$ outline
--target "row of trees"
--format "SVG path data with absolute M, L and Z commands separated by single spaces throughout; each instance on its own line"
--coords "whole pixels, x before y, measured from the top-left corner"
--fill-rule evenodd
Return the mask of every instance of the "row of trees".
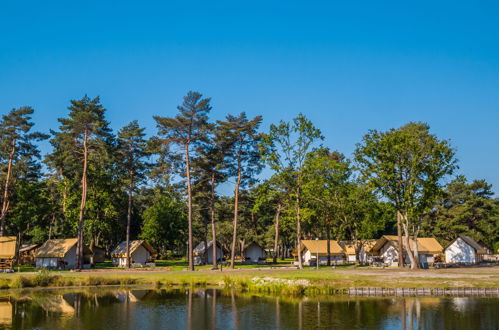
M 59 127 L 48 134 L 34 132 L 31 120 L 33 109 L 26 107 L 15 109 L 3 116 L 0 125 L 0 176 L 2 203 L 0 218 L 0 234 L 17 235 L 19 242 L 37 242 L 56 237 L 78 237 L 78 267 L 82 266 L 83 241 L 92 246 L 104 246 L 109 250 L 125 239 L 128 253 L 130 239 L 139 237 L 147 240 L 159 250 L 163 257 L 186 254 L 190 269 L 194 269 L 193 248 L 198 242 L 218 241 L 229 250 L 231 267 L 246 244 L 256 241 L 273 251 L 273 258 L 284 257 L 295 247 L 300 251 L 302 238 L 347 239 L 353 241 L 358 253 L 365 240 L 386 233 L 398 233 L 400 243 L 405 239 L 412 267 L 418 266 L 417 245 L 409 246 L 410 238 L 422 235 L 434 236 L 446 242 L 461 234 L 467 234 L 491 246 L 498 238 L 499 204 L 487 182 L 479 180 L 470 183 L 462 176 L 452 177 L 457 167 L 454 150 L 447 140 L 442 140 L 430 132 L 429 125 L 422 123 L 409 123 L 399 128 L 386 131 L 369 131 L 357 146 L 352 158 L 326 147 L 321 132 L 301 113 L 290 122 L 283 121 L 271 126 L 268 132 L 261 132 L 262 116 L 248 118 L 245 113 L 227 115 L 224 120 L 210 122 L 211 100 L 196 92 L 188 92 L 174 117 L 154 116 L 158 129 L 155 136 L 147 138 L 143 128 L 134 120 L 114 134 L 105 117 L 106 111 L 98 98 L 85 97 L 71 101 L 67 117 L 59 118 Z M 48 138 L 53 150 L 42 159 L 37 144 Z M 233 196 L 219 195 L 220 185 L 233 186 Z M 259 180 L 259 174 L 266 165 L 272 173 L 266 180 Z M 214 268 L 217 259 L 213 243 Z M 302 267 L 301 255 L 297 254 L 299 266 Z

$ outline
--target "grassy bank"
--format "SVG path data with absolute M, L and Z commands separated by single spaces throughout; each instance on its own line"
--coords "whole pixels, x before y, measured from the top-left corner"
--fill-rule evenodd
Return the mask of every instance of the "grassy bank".
M 289 295 L 310 294 L 330 294 L 340 292 L 350 287 L 416 288 L 491 287 L 499 287 L 499 266 L 485 269 L 423 270 L 415 271 L 408 271 L 393 269 L 325 269 L 318 270 L 251 269 L 247 269 L 216 271 L 203 270 L 194 272 L 180 271 L 133 271 L 103 270 L 91 272 L 54 272 L 44 271 L 33 274 L 0 274 L 0 289 L 36 287 L 78 287 L 116 285 L 122 286 L 137 285 L 146 285 L 156 287 L 212 287 L 229 288 L 244 292 L 254 292 L 273 293 Z

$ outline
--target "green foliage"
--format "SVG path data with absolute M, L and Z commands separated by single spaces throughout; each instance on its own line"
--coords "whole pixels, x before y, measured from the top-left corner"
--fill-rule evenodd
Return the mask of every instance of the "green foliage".
M 149 207 L 145 210 L 142 216 L 143 220 L 142 229 L 140 237 L 159 249 L 160 253 L 164 255 L 167 249 L 173 249 L 179 246 L 185 246 L 186 219 L 185 212 L 185 205 L 182 203 L 167 195 L 160 197 Z

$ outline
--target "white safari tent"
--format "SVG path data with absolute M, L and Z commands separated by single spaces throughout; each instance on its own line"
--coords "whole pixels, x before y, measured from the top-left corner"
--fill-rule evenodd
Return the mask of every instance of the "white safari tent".
M 249 261 L 253 263 L 257 263 L 263 261 L 265 261 L 265 257 L 266 255 L 265 251 L 258 243 L 254 242 L 253 242 L 247 246 L 243 251 L 243 255 L 246 261 Z
M 71 238 L 67 239 L 52 239 L 45 242 L 36 252 L 36 268 L 46 268 L 69 269 L 75 268 L 76 264 L 76 258 L 77 238 Z M 91 252 L 85 244 L 83 248 L 84 260 L 84 267 L 89 267 Z
M 212 251 L 213 242 L 211 240 L 207 242 L 207 248 L 205 245 L 204 241 L 198 244 L 193 251 L 194 257 L 194 261 L 195 265 L 201 265 L 205 263 L 212 264 L 213 262 L 213 249 Z M 224 256 L 223 249 L 217 241 L 216 252 L 217 262 L 223 259 Z
M 145 265 L 145 264 L 153 261 L 153 259 L 156 255 L 155 249 L 144 240 L 129 240 L 130 258 L 130 265 Z M 122 241 L 111 253 L 112 260 L 114 265 L 120 267 L 126 267 L 126 241 Z
M 483 255 L 486 254 L 486 248 L 479 244 L 471 238 L 467 236 L 459 236 L 453 241 L 445 248 L 445 257 L 446 263 L 457 263 L 474 264 L 482 261 Z

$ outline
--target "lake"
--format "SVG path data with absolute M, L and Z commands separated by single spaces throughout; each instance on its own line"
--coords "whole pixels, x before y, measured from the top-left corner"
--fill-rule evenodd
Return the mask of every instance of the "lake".
M 0 327 L 10 329 L 221 329 L 317 329 L 321 328 L 354 329 L 499 329 L 499 297 L 446 297 L 366 298 L 342 296 L 328 296 L 308 298 L 278 297 L 263 297 L 211 289 L 159 290 L 119 289 L 99 288 L 80 290 L 30 290 L 6 292 L 0 298 Z

